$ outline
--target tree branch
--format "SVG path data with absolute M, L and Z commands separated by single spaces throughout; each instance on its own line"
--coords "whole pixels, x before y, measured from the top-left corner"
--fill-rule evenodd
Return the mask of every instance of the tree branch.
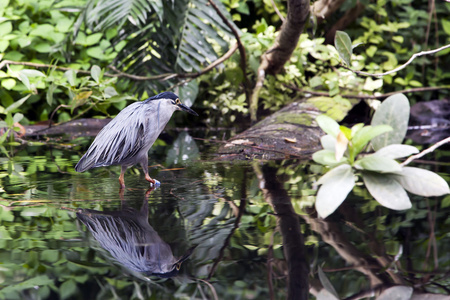
M 214 0 L 208 0 L 208 1 L 215 10 L 224 23 L 228 26 L 233 33 L 236 39 L 240 54 L 240 66 L 242 70 L 243 74 L 244 82 L 243 81 L 247 102 L 249 99 L 249 90 L 250 90 L 247 77 L 246 66 L 246 54 L 245 49 L 240 39 L 238 31 L 236 29 L 224 15 L 213 1 Z
M 450 89 L 450 85 L 443 86 L 431 87 L 426 87 L 414 88 L 397 91 L 387 93 L 379 95 L 361 95 L 343 94 L 340 95 L 345 98 L 362 99 L 375 99 L 386 98 L 392 95 L 399 93 L 408 93 L 421 92 L 439 90 L 446 89 Z M 314 91 L 301 89 L 292 85 L 282 84 L 286 87 L 301 93 L 314 95 L 319 96 L 325 96 L 329 97 L 329 92 Z
M 450 137 L 447 138 L 440 141 L 428 148 L 417 154 L 411 156 L 406 160 L 402 163 L 400 164 L 402 167 L 405 166 L 414 160 L 419 158 L 427 154 L 432 152 L 439 147 L 445 144 L 450 142 Z
M 189 73 L 169 73 L 152 76 L 140 76 L 126 73 L 119 70 L 113 66 L 108 66 L 109 69 L 113 70 L 116 74 L 105 72 L 103 76 L 109 77 L 128 78 L 133 80 L 140 81 L 156 80 L 165 81 L 174 78 L 195 78 L 200 76 L 210 71 L 217 66 L 222 63 L 229 58 L 238 48 L 238 44 L 235 44 L 221 57 L 216 60 L 202 70 L 197 72 Z M 81 74 L 89 75 L 92 73 L 90 71 L 82 70 L 75 70 L 71 68 L 56 65 L 48 64 L 44 64 L 28 62 L 20 62 L 8 60 L 4 60 L 0 62 L 0 69 L 2 69 L 8 65 L 20 65 L 33 67 L 38 68 L 52 68 L 63 71 L 73 70 Z
M 281 28 L 280 32 L 271 48 L 266 51 L 262 56 L 260 65 L 257 72 L 257 81 L 252 93 L 250 104 L 250 114 L 252 122 L 256 122 L 259 96 L 259 93 L 264 83 L 266 74 L 276 75 L 282 69 L 284 65 L 290 58 L 294 50 L 297 46 L 300 35 L 308 18 L 310 7 L 309 1 L 303 0 L 288 0 L 288 6 L 287 17 Z
M 433 54 L 439 52 L 448 48 L 450 48 L 450 44 L 449 44 L 433 50 L 425 51 L 420 52 L 413 55 L 411 57 L 406 63 L 390 71 L 389 71 L 382 73 L 375 74 L 361 71 L 354 70 L 350 68 L 347 66 L 341 65 L 342 67 L 355 73 L 359 75 L 370 76 L 376 77 L 380 77 L 397 72 L 403 69 L 407 66 L 416 58 L 424 55 L 428 55 Z

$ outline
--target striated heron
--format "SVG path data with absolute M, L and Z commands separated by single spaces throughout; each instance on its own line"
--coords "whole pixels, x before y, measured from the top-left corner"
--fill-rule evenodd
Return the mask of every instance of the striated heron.
M 127 168 L 136 164 L 140 164 L 144 171 L 146 180 L 155 185 L 155 180 L 150 177 L 148 173 L 148 151 L 154 143 L 169 121 L 173 113 L 177 110 L 183 110 L 198 117 L 198 114 L 182 103 L 177 95 L 171 92 L 163 92 L 144 101 L 131 104 L 124 109 L 109 123 L 100 131 L 87 151 L 80 160 L 75 167 L 76 172 L 83 172 L 90 169 L 98 167 L 114 165 L 121 165 L 121 172 L 119 179 L 121 188 L 125 188 L 124 175 Z

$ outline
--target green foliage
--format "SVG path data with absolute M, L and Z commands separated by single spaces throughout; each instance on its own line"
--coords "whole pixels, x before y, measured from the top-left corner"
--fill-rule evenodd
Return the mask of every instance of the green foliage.
M 411 202 L 405 190 L 424 197 L 445 195 L 450 192 L 447 182 L 437 174 L 423 169 L 401 166 L 395 159 L 406 157 L 419 152 L 416 148 L 412 146 L 397 144 L 403 142 L 410 113 L 403 114 L 398 112 L 409 112 L 409 103 L 406 97 L 400 93 L 392 96 L 381 104 L 372 120 L 374 126 L 354 125 L 351 129 L 340 125 L 325 115 L 318 116 L 316 120 L 318 124 L 327 135 L 321 137 L 321 142 L 324 149 L 313 154 L 313 160 L 332 169 L 317 181 L 317 185 L 321 185 L 316 197 L 316 208 L 319 215 L 324 218 L 334 212 L 347 197 L 356 184 L 356 173 L 361 176 L 368 191 L 381 205 L 396 210 L 402 210 L 411 208 Z M 363 156 L 359 155 L 367 146 L 369 141 L 377 151 L 369 155 Z M 376 139 L 384 134 L 382 141 Z

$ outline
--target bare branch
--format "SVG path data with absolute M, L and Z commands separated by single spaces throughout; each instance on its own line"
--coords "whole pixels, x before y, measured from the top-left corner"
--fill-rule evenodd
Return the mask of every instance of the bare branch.
M 110 77 L 129 78 L 137 81 L 141 81 L 156 80 L 165 81 L 174 78 L 195 78 L 200 76 L 208 72 L 229 58 L 238 48 L 238 44 L 235 44 L 221 57 L 216 60 L 202 70 L 197 72 L 189 73 L 167 73 L 154 76 L 140 76 L 126 73 L 119 70 L 111 65 L 107 67 L 115 72 L 115 74 L 105 72 L 103 76 Z M 56 65 L 48 64 L 33 63 L 29 62 L 20 62 L 8 60 L 4 60 L 0 62 L 0 70 L 6 66 L 11 65 L 21 65 L 33 67 L 38 68 L 51 68 L 63 71 L 73 70 L 81 74 L 89 75 L 92 73 L 90 71 L 82 70 L 77 70 L 70 68 Z
M 420 52 L 413 55 L 411 57 L 406 63 L 390 71 L 389 71 L 382 73 L 375 74 L 361 71 L 353 70 L 347 66 L 341 65 L 342 67 L 351 71 L 359 75 L 370 76 L 376 77 L 380 77 L 397 72 L 403 69 L 407 66 L 416 58 L 421 56 L 426 55 L 434 54 L 443 50 L 450 48 L 450 44 L 449 44 L 433 50 L 425 51 Z
M 443 86 L 431 87 L 426 87 L 414 88 L 397 91 L 387 93 L 378 95 L 360 95 L 344 94 L 340 95 L 345 98 L 362 99 L 377 99 L 386 98 L 392 95 L 399 93 L 410 93 L 430 91 L 448 89 L 450 89 L 450 85 Z M 313 91 L 299 88 L 291 85 L 283 84 L 286 87 L 301 93 L 314 95 L 319 96 L 329 96 L 329 92 Z
M 242 70 L 243 74 L 244 81 L 243 83 L 247 101 L 249 98 L 249 90 L 250 90 L 247 77 L 246 66 L 246 54 L 245 49 L 242 43 L 237 30 L 223 14 L 217 6 L 213 1 L 214 0 L 208 0 L 208 1 L 215 10 L 224 23 L 228 26 L 233 33 L 236 39 L 240 54 L 240 66 Z
M 399 165 L 403 166 L 401 167 L 405 166 L 414 160 L 419 158 L 427 154 L 432 152 L 439 147 L 445 144 L 450 142 L 450 137 L 447 137 L 447 138 L 440 141 L 430 147 L 415 155 L 410 156 L 409 158 Z

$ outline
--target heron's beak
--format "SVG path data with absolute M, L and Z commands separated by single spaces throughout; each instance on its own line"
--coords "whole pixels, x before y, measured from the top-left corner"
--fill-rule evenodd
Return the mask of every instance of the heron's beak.
M 196 116 L 198 116 L 198 114 L 194 111 L 185 105 L 181 103 L 177 105 L 180 109 L 181 110 L 187 112 Z

